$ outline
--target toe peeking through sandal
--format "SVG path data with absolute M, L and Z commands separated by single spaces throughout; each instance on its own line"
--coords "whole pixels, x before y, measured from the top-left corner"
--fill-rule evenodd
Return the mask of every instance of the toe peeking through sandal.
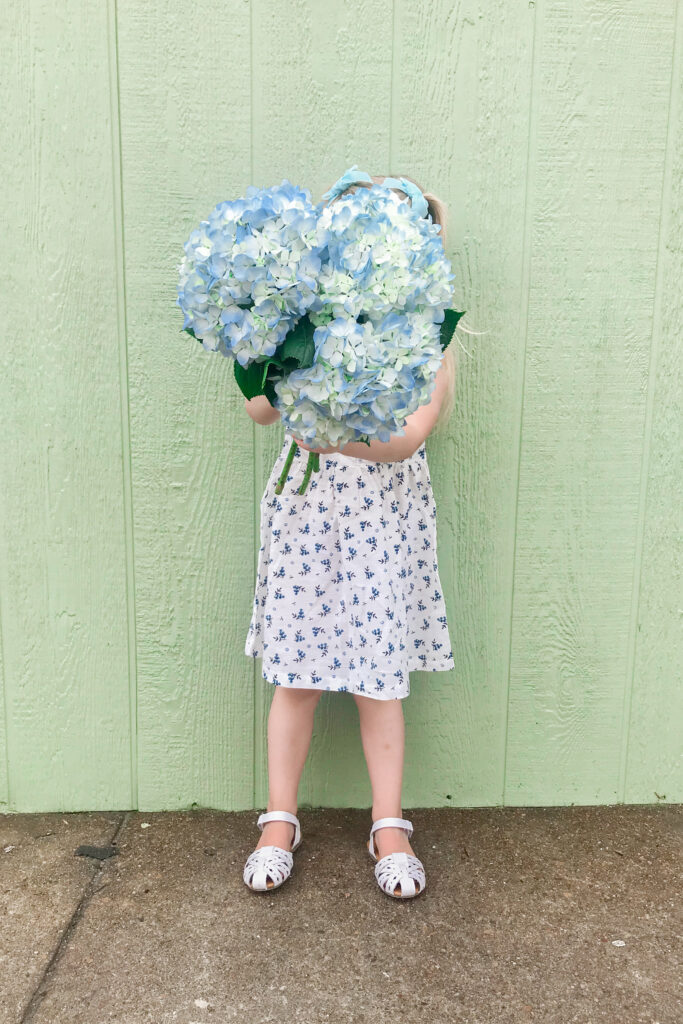
M 257 824 L 261 831 L 267 822 L 275 820 L 287 821 L 295 826 L 295 833 L 291 851 L 274 845 L 267 845 L 254 849 L 247 859 L 244 867 L 243 878 L 246 885 L 254 891 L 271 891 L 280 886 L 290 877 L 293 866 L 293 853 L 301 844 L 302 839 L 299 818 L 288 811 L 271 811 L 262 813 L 257 820 Z
M 426 878 L 423 864 L 417 857 L 402 851 L 391 853 L 379 859 L 374 844 L 374 833 L 379 829 L 385 827 L 403 828 L 410 838 L 414 831 L 412 823 L 406 819 L 391 817 L 379 818 L 373 823 L 367 844 L 368 852 L 375 863 L 375 878 L 381 890 L 389 896 L 400 899 L 412 898 L 425 890 Z

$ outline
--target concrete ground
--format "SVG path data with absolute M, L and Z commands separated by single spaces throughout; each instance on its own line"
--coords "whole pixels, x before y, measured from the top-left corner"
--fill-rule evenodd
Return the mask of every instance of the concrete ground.
M 112 813 L 0 816 L 0 1021 L 4 1024 L 167 1024 L 222 1024 L 227 1021 L 380 1024 L 528 1022 L 598 1024 L 681 1024 L 683 1017 L 680 962 L 682 814 L 680 807 L 626 807 L 601 808 L 442 810 L 403 810 L 415 825 L 413 848 L 426 867 L 426 892 L 404 903 L 386 896 L 377 887 L 366 845 L 370 811 L 300 809 L 303 843 L 294 855 L 294 873 L 282 887 L 269 894 L 251 892 L 242 881 L 243 863 L 257 841 L 256 812 Z M 107 860 L 75 854 L 82 845 L 116 850 Z

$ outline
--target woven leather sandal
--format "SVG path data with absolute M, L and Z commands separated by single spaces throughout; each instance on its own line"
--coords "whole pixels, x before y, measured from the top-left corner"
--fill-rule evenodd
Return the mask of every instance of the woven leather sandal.
M 254 891 L 270 891 L 282 885 L 290 876 L 293 865 L 293 853 L 301 844 L 302 839 L 299 818 L 287 811 L 272 811 L 262 813 L 256 821 L 261 832 L 266 822 L 277 820 L 287 821 L 296 827 L 293 844 L 290 851 L 274 845 L 265 845 L 252 851 L 245 864 L 243 878 L 246 885 Z
M 424 891 L 426 884 L 424 866 L 418 858 L 402 851 L 391 853 L 379 859 L 374 846 L 374 832 L 383 827 L 396 827 L 404 829 L 410 839 L 414 830 L 411 822 L 406 819 L 391 817 L 383 817 L 374 822 L 371 829 L 367 847 L 371 857 L 375 862 L 375 877 L 379 886 L 387 895 L 400 899 L 412 898 Z

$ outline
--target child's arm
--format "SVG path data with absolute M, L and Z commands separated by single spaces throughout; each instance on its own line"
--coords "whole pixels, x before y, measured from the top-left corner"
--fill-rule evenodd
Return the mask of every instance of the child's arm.
M 245 399 L 245 408 L 250 417 L 257 423 L 263 425 L 269 425 L 277 421 L 280 417 L 280 412 L 272 406 L 265 395 L 260 395 L 250 400 Z

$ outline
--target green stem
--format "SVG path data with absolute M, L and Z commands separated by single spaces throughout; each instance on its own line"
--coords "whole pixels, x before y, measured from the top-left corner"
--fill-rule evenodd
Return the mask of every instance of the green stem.
M 275 486 L 275 494 L 281 494 L 296 451 L 298 447 L 297 442 L 293 440 L 285 461 L 282 472 Z
M 315 452 L 309 452 L 308 459 L 302 483 L 298 490 L 298 494 L 304 494 L 306 490 L 312 471 L 318 472 L 319 468 L 319 453 Z

